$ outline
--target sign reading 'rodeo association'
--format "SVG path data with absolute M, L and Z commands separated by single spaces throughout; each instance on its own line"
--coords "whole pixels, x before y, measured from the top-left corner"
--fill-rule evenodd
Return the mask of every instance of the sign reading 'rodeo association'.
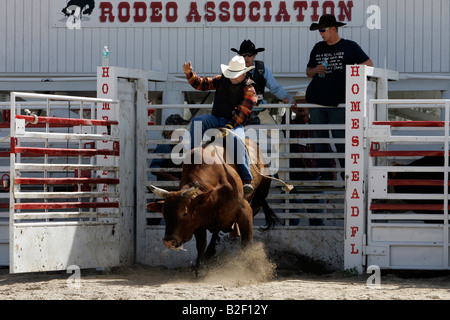
M 207 26 L 216 27 L 308 27 L 313 22 L 317 22 L 322 14 L 329 13 L 334 14 L 338 21 L 345 22 L 349 26 L 362 26 L 364 12 L 362 1 L 305 1 L 295 0 L 277 1 L 273 0 L 267 1 L 243 0 L 238 1 L 228 0 L 217 0 L 177 1 L 171 0 L 149 1 L 126 1 L 114 0 L 104 1 L 82 0 L 52 0 L 53 26 L 58 27 L 66 27 L 68 23 L 76 23 L 81 27 L 203 27 Z

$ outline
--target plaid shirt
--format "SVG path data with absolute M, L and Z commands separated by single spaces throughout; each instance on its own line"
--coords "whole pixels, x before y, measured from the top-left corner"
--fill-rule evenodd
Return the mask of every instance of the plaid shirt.
M 239 125 L 243 125 L 249 117 L 252 111 L 253 107 L 255 107 L 257 102 L 257 97 L 255 89 L 252 85 L 249 84 L 244 87 L 243 94 L 243 99 L 240 105 L 238 105 L 237 110 L 233 117 L 229 122 L 229 123 L 233 128 Z M 197 90 L 204 91 L 215 90 L 220 79 L 221 79 L 222 75 L 220 75 L 213 77 L 200 77 L 194 72 L 186 75 L 189 83 L 193 88 Z

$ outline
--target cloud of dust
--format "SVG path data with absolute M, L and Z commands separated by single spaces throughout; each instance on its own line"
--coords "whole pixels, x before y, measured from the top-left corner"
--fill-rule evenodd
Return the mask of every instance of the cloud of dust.
M 239 285 L 248 285 L 248 284 L 264 282 L 268 281 L 275 277 L 276 273 L 276 266 L 267 256 L 263 243 L 255 243 L 236 253 L 232 253 L 219 257 L 217 261 L 210 265 L 208 265 L 204 271 L 203 281 L 209 283 L 216 284 Z

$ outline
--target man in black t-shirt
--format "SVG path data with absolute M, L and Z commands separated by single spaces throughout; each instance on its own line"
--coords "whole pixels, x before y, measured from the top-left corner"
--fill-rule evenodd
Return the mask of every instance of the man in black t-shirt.
M 338 32 L 338 28 L 345 25 L 345 23 L 337 22 L 335 16 L 329 14 L 325 14 L 320 18 L 319 23 L 312 23 L 310 27 L 311 31 L 319 31 L 323 41 L 316 44 L 311 52 L 306 72 L 307 76 L 312 78 L 306 92 L 306 99 L 308 103 L 318 104 L 326 106 L 336 107 L 339 103 L 345 103 L 346 65 L 361 64 L 373 66 L 372 61 L 356 42 L 349 40 L 340 38 Z M 341 108 L 309 108 L 311 124 L 345 124 L 345 109 Z M 331 152 L 331 148 L 329 144 L 314 144 L 314 152 Z M 329 138 L 328 130 L 317 130 L 313 132 L 314 138 Z M 318 167 L 332 167 L 332 159 L 318 159 Z M 332 130 L 332 134 L 334 138 L 345 138 L 345 130 Z M 322 174 L 322 180 L 334 180 L 333 174 L 329 172 Z M 345 152 L 345 144 L 336 144 L 337 152 Z M 345 167 L 344 159 L 340 159 L 341 168 Z

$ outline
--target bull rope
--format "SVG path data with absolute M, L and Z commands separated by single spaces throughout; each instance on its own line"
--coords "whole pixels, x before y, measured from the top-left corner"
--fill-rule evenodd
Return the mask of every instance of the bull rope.
M 294 188 L 294 186 L 286 183 L 280 179 L 267 175 L 261 173 L 259 169 L 255 164 L 251 163 L 250 164 L 258 174 L 264 177 L 277 181 L 281 183 L 285 186 L 285 192 L 288 193 Z M 246 149 L 249 156 L 250 158 L 250 153 L 247 145 L 243 139 L 232 130 L 227 128 L 221 127 L 223 128 L 217 128 L 223 132 L 231 133 L 231 134 L 240 139 L 240 140 L 244 145 Z

